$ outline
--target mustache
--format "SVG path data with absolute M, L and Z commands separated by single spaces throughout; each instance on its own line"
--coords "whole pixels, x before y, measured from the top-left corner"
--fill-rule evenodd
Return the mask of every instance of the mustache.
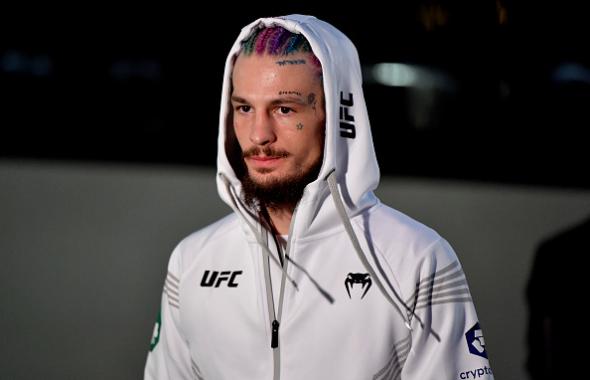
M 284 150 L 276 150 L 269 147 L 260 148 L 255 146 L 247 150 L 242 153 L 242 157 L 245 158 L 253 156 L 259 156 L 263 154 L 268 157 L 286 157 L 290 155 L 290 153 Z

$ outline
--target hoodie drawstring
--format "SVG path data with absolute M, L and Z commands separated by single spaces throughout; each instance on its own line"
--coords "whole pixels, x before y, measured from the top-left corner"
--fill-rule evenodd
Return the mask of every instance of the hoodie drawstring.
M 381 281 L 368 261 L 360 245 L 356 235 L 353 229 L 338 189 L 335 170 L 333 170 L 326 178 L 332 198 L 333 198 L 336 209 L 354 248 L 360 260 L 372 278 L 376 283 L 381 292 L 388 301 L 395 309 L 404 320 L 406 328 L 411 331 L 410 321 L 404 314 L 386 290 Z M 413 314 L 413 312 L 403 301 L 394 288 L 392 290 L 399 302 L 401 302 L 409 312 Z
M 258 244 L 262 249 L 264 255 L 272 260 L 274 264 L 278 267 L 295 288 L 298 291 L 298 286 L 296 282 L 287 274 L 286 269 L 270 251 L 267 245 L 263 240 L 262 236 L 258 233 L 257 229 L 249 220 L 247 216 L 242 209 L 247 210 L 247 208 L 242 204 L 233 187 L 225 175 L 219 174 L 223 180 L 226 186 L 229 195 L 236 211 L 241 215 L 243 220 L 247 223 L 254 235 L 256 239 Z

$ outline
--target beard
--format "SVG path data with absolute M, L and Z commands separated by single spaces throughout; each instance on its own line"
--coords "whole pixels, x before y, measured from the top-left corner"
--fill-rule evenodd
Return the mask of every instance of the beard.
M 242 188 L 244 199 L 247 205 L 258 210 L 268 209 L 275 210 L 287 208 L 293 209 L 301 198 L 307 185 L 317 179 L 322 165 L 323 157 L 321 156 L 309 168 L 297 167 L 294 173 L 288 174 L 281 177 L 275 177 L 265 180 L 260 181 L 255 179 L 251 176 L 247 167 L 242 172 L 240 179 L 242 183 Z M 242 154 L 243 158 L 263 152 L 266 156 L 284 157 L 288 157 L 290 153 L 283 151 L 276 151 L 267 147 L 263 149 L 257 148 L 250 149 Z M 244 160 L 242 165 L 246 166 Z M 259 171 L 259 173 L 264 173 L 264 171 Z

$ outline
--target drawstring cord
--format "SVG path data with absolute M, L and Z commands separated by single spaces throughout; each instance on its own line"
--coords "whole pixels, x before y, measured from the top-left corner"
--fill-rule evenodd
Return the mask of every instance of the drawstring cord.
M 344 205 L 339 192 L 336 180 L 336 173 L 334 169 L 326 178 L 330 192 L 341 220 L 357 254 L 360 260 L 382 293 L 388 301 L 395 309 L 405 322 L 405 325 L 408 330 L 412 331 L 409 318 L 407 318 L 386 290 L 381 281 L 371 266 L 363 252 L 349 219 Z M 409 308 L 396 291 L 393 288 L 392 291 L 397 299 L 412 316 L 415 316 L 414 312 Z M 422 326 L 422 322 L 417 318 L 416 318 L 420 323 Z
M 412 309 L 404 302 L 395 289 L 391 289 L 395 297 L 398 301 L 406 310 L 410 317 L 405 316 L 401 309 L 386 290 L 382 282 L 365 256 L 349 219 L 339 191 L 336 179 L 336 173 L 333 169 L 326 178 L 327 183 L 337 211 L 357 255 L 365 268 L 373 279 L 384 296 L 402 318 L 407 329 L 411 331 L 413 330 L 410 324 L 412 317 L 415 317 L 423 328 L 423 323 L 416 315 Z M 243 218 L 253 233 L 258 243 L 262 248 L 263 254 L 273 262 L 281 271 L 294 287 L 298 290 L 297 283 L 286 273 L 286 269 L 270 251 L 267 245 L 263 240 L 261 234 L 257 233 L 257 228 L 250 222 L 245 213 L 250 214 L 248 209 L 241 201 L 228 179 L 223 174 L 219 174 L 225 184 L 232 203 L 237 211 Z M 291 261 L 289 257 L 285 259 Z
M 274 264 L 280 269 L 295 288 L 298 291 L 298 286 L 296 282 L 286 273 L 286 269 L 270 251 L 270 250 L 265 242 L 263 242 L 262 236 L 257 232 L 257 228 L 251 223 L 242 210 L 242 209 L 247 210 L 246 206 L 241 203 L 240 198 L 236 194 L 234 189 L 227 178 L 221 173 L 220 176 L 224 182 L 226 186 L 228 192 L 233 205 L 235 209 L 243 218 L 255 236 L 258 243 L 262 248 L 263 252 L 266 257 L 271 259 Z M 239 201 L 239 205 L 242 207 L 237 206 Z

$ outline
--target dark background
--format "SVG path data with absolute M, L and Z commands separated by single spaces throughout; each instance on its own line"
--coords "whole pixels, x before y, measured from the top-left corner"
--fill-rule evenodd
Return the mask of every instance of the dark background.
M 0 347 L 0 379 L 140 379 L 171 252 L 181 238 L 229 213 L 216 193 L 214 167 L 222 71 L 226 55 L 241 27 L 259 17 L 297 12 L 316 15 L 334 24 L 354 40 L 368 74 L 373 63 L 390 62 L 410 64 L 444 74 L 454 90 L 383 87 L 366 78 L 365 92 L 381 167 L 385 175 L 377 194 L 382 200 L 440 232 L 455 247 L 469 279 L 497 379 L 525 379 L 527 311 L 524 292 L 537 243 L 587 216 L 590 205 L 587 153 L 588 99 L 588 12 L 582 5 L 562 1 L 550 3 L 480 0 L 467 2 L 398 0 L 394 2 L 333 3 L 329 5 L 241 3 L 220 2 L 221 10 L 204 10 L 218 4 L 131 3 L 68 5 L 0 4 L 0 258 L 0 326 L 4 326 Z M 574 262 L 583 262 L 583 249 L 573 255 Z M 433 178 L 468 180 L 464 181 L 429 181 Z
M 227 53 L 242 27 L 259 17 L 295 13 L 313 14 L 337 26 L 355 42 L 364 68 L 383 61 L 414 64 L 441 72 L 455 84 L 452 92 L 434 90 L 423 94 L 406 87 L 386 87 L 366 80 L 365 93 L 379 161 L 384 174 L 554 186 L 588 188 L 586 131 L 590 120 L 587 110 L 590 97 L 588 48 L 589 24 L 585 7 L 566 2 L 542 3 L 495 0 L 464 2 L 416 1 L 338 3 L 329 5 L 245 3 L 222 3 L 222 10 L 204 10 L 216 4 L 152 4 L 50 7 L 29 6 L 2 12 L 2 36 L 0 40 L 0 157 L 20 158 L 147 163 L 211 166 L 215 165 L 217 125 L 223 66 Z M 418 124 L 415 115 L 423 115 Z

